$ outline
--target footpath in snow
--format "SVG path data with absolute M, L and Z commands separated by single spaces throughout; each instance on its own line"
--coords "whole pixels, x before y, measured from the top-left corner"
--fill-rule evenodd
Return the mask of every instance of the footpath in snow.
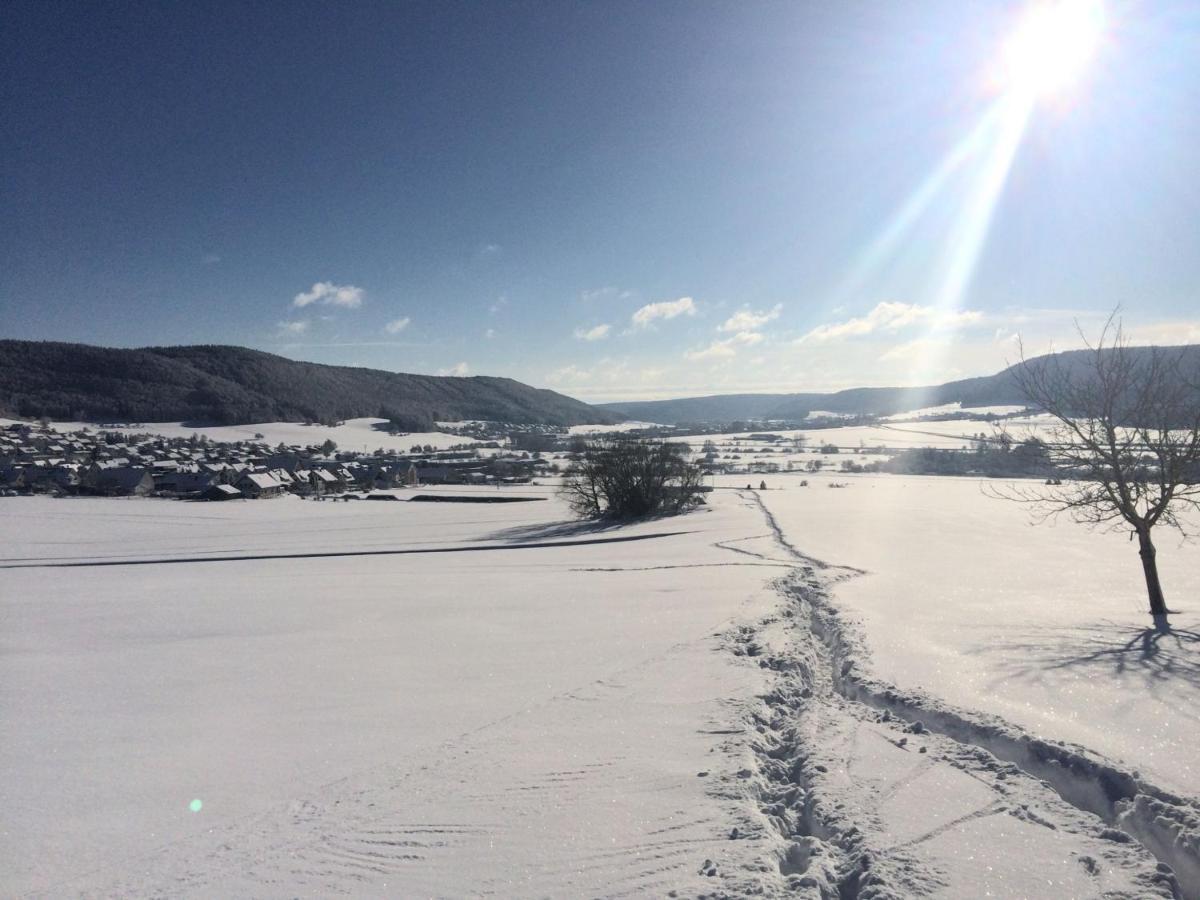
M 754 493 L 767 516 L 778 554 L 797 559 L 802 568 L 778 584 L 795 603 L 785 613 L 791 624 L 782 631 L 771 622 L 753 640 L 771 647 L 772 665 L 787 674 L 768 708 L 763 772 L 778 812 L 790 813 L 779 831 L 805 835 L 792 852 L 811 869 L 814 839 L 821 842 L 824 875 L 856 890 L 861 879 L 905 893 L 927 891 L 918 884 L 937 871 L 948 894 L 1049 896 L 1110 895 L 1200 895 L 1200 807 L 1192 796 L 1170 792 L 1132 767 L 1080 745 L 1042 737 L 993 715 L 997 706 L 978 694 L 969 708 L 946 703 L 943 682 L 915 683 L 904 675 L 902 652 L 921 653 L 926 645 L 883 627 L 868 614 L 862 627 L 841 598 L 871 582 L 870 573 L 810 557 L 796 549 L 797 534 L 829 551 L 845 533 L 849 490 Z M 887 579 L 892 604 L 910 604 L 912 618 L 928 624 L 931 607 L 955 596 L 903 577 L 925 558 L 913 537 L 884 533 L 889 511 L 876 509 L 876 523 L 865 521 L 872 508 L 859 508 L 851 520 L 875 540 L 848 540 L 896 558 L 908 551 L 909 566 Z M 946 540 L 961 578 L 989 554 L 974 556 Z M 1109 726 L 1120 732 L 1121 702 L 1111 710 L 1074 709 L 1078 716 L 1109 717 Z M 1008 620 L 987 621 L 985 609 L 974 608 L 976 631 L 985 625 L 1000 638 Z M 956 670 L 953 639 L 943 635 L 941 672 Z M 923 507 L 910 516 L 896 500 L 894 517 L 924 523 Z M 1006 871 L 996 857 L 1021 860 L 1020 872 Z M 1195 689 L 1183 675 L 1171 688 L 1184 694 Z M 882 645 L 890 668 L 878 666 L 873 650 Z M 1021 834 L 1030 823 L 1048 832 L 1039 837 Z M 791 756 L 790 771 L 781 772 L 777 759 Z M 957 812 L 939 824 L 939 806 Z M 801 531 L 794 524 L 804 515 L 813 529 Z M 975 798 L 965 789 L 964 775 L 975 783 Z M 1116 677 L 1113 694 L 1131 689 Z M 827 495 L 840 507 L 840 516 L 824 501 Z M 1031 611 L 1039 607 L 1037 596 L 1026 599 Z M 1192 751 L 1183 749 L 1177 755 L 1181 763 Z M 1070 697 L 1057 707 L 1070 712 Z M 960 772 L 949 778 L 946 763 Z

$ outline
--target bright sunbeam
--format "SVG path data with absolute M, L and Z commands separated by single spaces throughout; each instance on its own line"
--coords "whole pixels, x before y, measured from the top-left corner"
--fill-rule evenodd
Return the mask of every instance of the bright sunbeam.
M 1101 0 L 1058 0 L 1039 4 L 1029 9 L 1015 31 L 1002 48 L 1000 81 L 1002 88 L 1016 90 L 1034 97 L 1055 94 L 1069 87 L 1077 81 L 1098 49 L 1105 25 L 1104 9 Z
M 990 222 L 1026 127 L 1032 106 L 1026 97 L 1018 94 L 1003 97 L 992 111 L 998 114 L 992 123 L 989 135 L 989 149 L 960 205 L 945 257 L 944 275 L 934 296 L 936 307 L 949 310 L 959 304 L 980 255 Z
M 1023 13 L 1009 37 L 1000 45 L 992 67 L 992 83 L 999 93 L 967 134 L 954 146 L 896 212 L 876 238 L 864 250 L 834 296 L 837 300 L 856 292 L 890 260 L 905 251 L 905 242 L 936 201 L 953 203 L 950 229 L 941 242 L 939 257 L 930 268 L 923 304 L 931 306 L 930 329 L 922 344 L 924 352 L 914 359 L 910 383 L 927 383 L 940 368 L 946 340 L 933 333 L 941 323 L 953 322 L 960 311 L 983 250 L 994 214 L 1033 112 L 1041 101 L 1049 101 L 1078 83 L 1101 45 L 1106 28 L 1103 0 L 1036 0 Z
M 961 310 L 963 298 L 981 255 L 991 222 L 1033 107 L 1029 94 L 1015 92 L 1000 99 L 989 116 L 988 150 L 960 205 L 945 251 L 940 281 L 933 295 L 935 314 L 932 321 L 945 321 Z M 915 361 L 910 377 L 913 381 L 924 384 L 934 381 L 941 364 L 941 354 L 931 353 Z
M 873 240 L 835 291 L 833 296 L 837 302 L 850 297 L 899 249 L 903 240 L 945 190 L 953 177 L 988 150 L 996 124 L 1002 111 L 998 103 L 981 119 L 974 129 L 953 148 L 918 188 L 913 192 L 892 217 L 882 232 Z

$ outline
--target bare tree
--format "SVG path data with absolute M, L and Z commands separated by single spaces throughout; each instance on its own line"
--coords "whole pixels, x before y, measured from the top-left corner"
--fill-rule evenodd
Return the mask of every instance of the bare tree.
M 1188 537 L 1184 513 L 1200 511 L 1200 355 L 1192 348 L 1130 347 L 1116 312 L 1112 313 L 1094 345 L 1080 332 L 1087 350 L 1028 359 L 1021 347 L 1021 362 L 1010 371 L 1030 404 L 1054 418 L 1044 442 L 1051 460 L 1061 475 L 1036 488 L 1014 487 L 1003 496 L 1035 504 L 1043 518 L 1065 513 L 1077 522 L 1104 528 L 1130 527 L 1137 536 L 1152 616 L 1163 625 L 1168 611 L 1158 572 L 1152 530 L 1160 524 L 1175 528 Z
M 566 474 L 562 491 L 573 511 L 580 516 L 628 519 L 664 513 L 676 513 L 700 502 L 702 475 L 700 468 L 688 460 L 689 449 L 686 444 L 662 443 L 628 440 L 609 440 L 589 444 L 578 461 Z

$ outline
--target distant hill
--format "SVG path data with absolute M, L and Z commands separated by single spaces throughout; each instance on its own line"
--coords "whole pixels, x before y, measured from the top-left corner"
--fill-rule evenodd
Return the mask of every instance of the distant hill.
M 691 423 L 724 423 L 740 420 L 776 420 L 799 421 L 810 412 L 821 411 L 844 414 L 887 415 L 958 402 L 965 407 L 1017 405 L 1027 402 L 1012 376 L 1013 366 L 996 374 L 923 387 L 857 388 L 830 393 L 754 394 L 722 395 L 665 400 L 599 404 L 599 408 L 633 419 L 664 424 Z M 1200 373 L 1200 344 L 1164 349 L 1183 352 L 1186 366 Z M 1083 362 L 1088 351 L 1068 351 L 1058 355 L 1065 366 L 1072 366 Z M 1150 348 L 1132 348 L 1136 353 Z
M 444 377 L 394 373 L 380 370 L 299 362 L 252 349 L 230 346 L 194 346 L 118 349 L 66 343 L 0 340 L 0 413 L 28 417 L 93 421 L 183 421 L 214 425 L 277 421 L 331 421 L 370 416 L 393 418 L 407 431 L 432 430 L 432 422 L 472 419 L 543 425 L 608 424 L 622 418 L 560 394 L 501 377 Z

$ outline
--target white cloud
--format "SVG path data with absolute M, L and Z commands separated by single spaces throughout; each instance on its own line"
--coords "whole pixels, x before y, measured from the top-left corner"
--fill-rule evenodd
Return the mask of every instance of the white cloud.
M 685 358 L 694 361 L 725 359 L 736 356 L 736 350 L 726 341 L 715 341 L 707 347 L 699 350 L 685 352 Z
M 489 340 L 496 338 L 496 331 L 492 328 L 488 328 L 485 332 L 485 338 Z
M 336 285 L 330 282 L 319 282 L 314 284 L 310 290 L 296 295 L 293 300 L 293 306 L 302 308 L 315 303 L 338 306 L 348 308 L 356 308 L 361 306 L 364 292 L 362 288 L 349 285 Z
M 978 311 L 964 310 L 953 310 L 933 316 L 933 327 L 945 330 L 954 330 L 981 323 L 983 319 L 982 313 Z
M 611 326 L 608 324 L 599 324 L 589 329 L 581 328 L 577 328 L 574 333 L 575 338 L 580 340 L 592 342 L 604 339 L 608 336 Z
M 770 310 L 758 312 L 748 309 L 737 312 L 723 323 L 718 330 L 724 332 L 734 332 L 755 331 L 767 323 L 779 317 L 782 309 L 782 304 L 777 304 Z
M 466 377 L 469 373 L 469 365 L 465 362 L 459 362 L 453 366 L 438 370 L 436 375 L 443 376 Z
M 932 328 L 943 330 L 952 330 L 980 322 L 983 316 L 979 311 L 961 310 L 937 311 L 934 307 L 896 302 L 881 302 L 865 315 L 840 322 L 820 325 L 801 337 L 798 342 L 818 341 L 822 342 L 866 335 L 878 332 L 893 333 L 917 323 L 926 323 Z
M 1200 343 L 1200 321 L 1179 321 L 1161 322 L 1148 325 L 1126 327 L 1126 338 L 1139 344 L 1166 346 Z
M 637 327 L 647 327 L 656 319 L 670 320 L 681 315 L 695 315 L 696 305 L 691 297 L 683 297 L 674 301 L 664 301 L 645 305 L 636 311 L 632 317 L 632 324 Z
M 629 360 L 606 357 L 596 362 L 594 366 L 586 369 L 570 364 L 551 371 L 545 377 L 546 383 L 564 388 L 569 387 L 573 390 L 584 388 L 586 393 L 601 387 L 627 383 L 634 383 L 643 385 L 654 384 L 664 376 L 666 370 L 654 367 L 632 368 Z
M 310 324 L 308 320 L 297 320 L 293 321 L 282 321 L 278 323 L 278 328 L 284 333 L 296 335 L 302 334 L 307 331 Z
M 914 363 L 933 357 L 936 353 L 938 359 L 944 357 L 947 349 L 951 345 L 951 341 L 929 337 L 920 337 L 909 341 L 895 345 L 880 355 L 880 361 Z
M 402 317 L 389 322 L 384 326 L 384 330 L 389 334 L 398 334 L 407 328 L 411 321 L 409 317 Z
M 576 383 L 589 380 L 592 374 L 586 370 L 581 369 L 574 365 L 568 365 L 548 373 L 546 377 L 547 382 L 551 384 L 563 384 Z
M 723 340 L 715 340 L 706 348 L 685 353 L 687 359 L 695 361 L 710 359 L 727 359 L 735 356 L 739 347 L 744 346 L 752 346 L 761 342 L 765 339 L 761 333 L 750 331 L 741 331 L 731 337 Z
M 604 299 L 627 299 L 633 296 L 633 292 L 629 290 L 625 290 L 610 286 L 600 288 L 582 291 L 580 295 L 581 300 L 588 302 Z

